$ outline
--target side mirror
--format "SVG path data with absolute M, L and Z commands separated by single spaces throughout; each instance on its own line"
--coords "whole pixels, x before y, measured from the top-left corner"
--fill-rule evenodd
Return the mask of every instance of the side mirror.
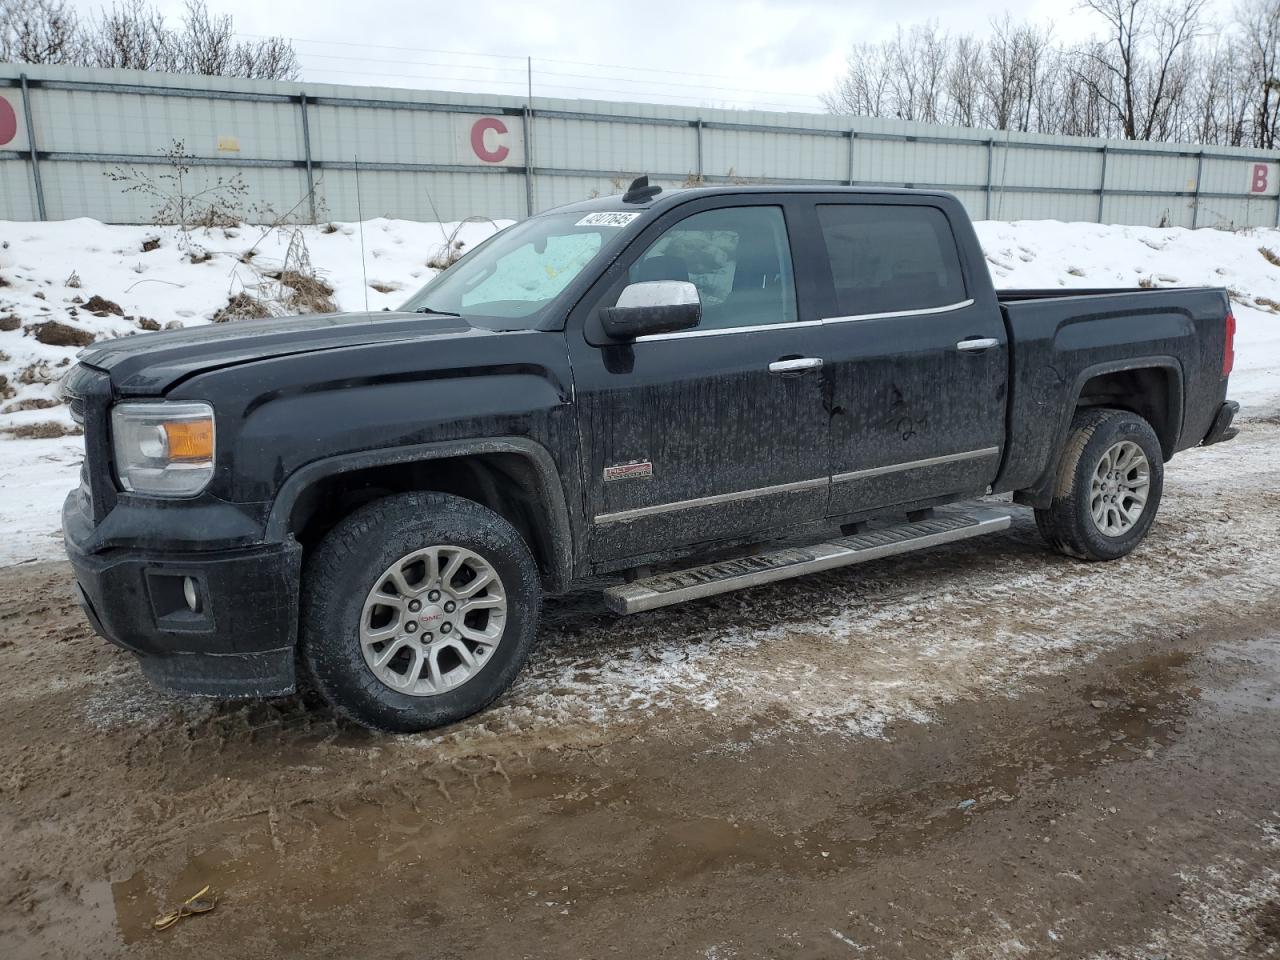
M 659 280 L 631 283 L 624 288 L 615 306 L 601 310 L 602 325 L 605 333 L 613 339 L 630 340 L 641 336 L 678 331 L 694 327 L 699 323 L 701 315 L 700 298 L 696 287 L 688 281 Z

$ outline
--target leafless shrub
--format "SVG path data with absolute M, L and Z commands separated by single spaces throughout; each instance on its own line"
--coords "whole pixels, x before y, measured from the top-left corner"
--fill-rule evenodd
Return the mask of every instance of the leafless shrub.
M 69 277 L 67 279 L 64 284 L 66 287 L 76 289 L 81 287 L 81 281 L 77 272 L 73 270 Z
M 103 173 L 109 180 L 120 185 L 124 194 L 138 194 L 151 200 L 154 205 L 151 222 L 159 226 L 177 226 L 185 233 L 195 227 L 213 228 L 234 226 L 244 218 L 249 187 L 239 173 L 229 176 L 217 175 L 213 180 L 192 178 L 193 156 L 186 151 L 184 141 L 176 138 L 161 154 L 165 160 L 160 172 L 154 173 L 144 168 L 119 166 Z
M 302 230 L 295 228 L 292 232 L 282 268 L 274 277 L 277 286 L 267 294 L 288 313 L 320 313 L 337 312 L 337 307 L 332 298 L 335 289 L 319 277 L 312 263 Z
M 459 237 L 462 226 L 469 223 L 488 223 L 496 230 L 497 226 L 491 218 L 474 216 L 459 222 L 445 238 L 440 248 L 428 257 L 426 265 L 433 269 L 444 270 L 453 265 L 463 254 L 464 243 Z

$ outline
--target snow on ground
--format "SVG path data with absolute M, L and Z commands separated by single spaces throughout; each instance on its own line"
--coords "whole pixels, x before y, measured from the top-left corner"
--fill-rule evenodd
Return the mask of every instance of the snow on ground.
M 39 343 L 29 327 L 56 319 L 84 337 L 106 338 L 137 333 L 154 326 L 204 324 L 236 294 L 271 286 L 270 275 L 284 267 L 291 242 L 301 236 L 317 275 L 334 288 L 333 301 L 343 310 L 395 308 L 436 272 L 427 263 L 439 256 L 452 237 L 468 248 L 494 232 L 493 223 L 439 224 L 380 219 L 370 221 L 273 230 L 249 226 L 182 233 L 173 228 L 108 225 L 83 219 L 48 223 L 0 222 L 0 385 L 0 564 L 59 556 L 58 511 L 65 491 L 76 484 L 80 444 L 76 437 L 16 438 L 12 432 L 56 433 L 72 426 L 65 408 L 56 404 L 56 382 L 80 348 Z M 1267 416 L 1280 410 L 1280 268 L 1260 251 L 1280 251 L 1280 230 L 1261 229 L 1233 232 L 1027 221 L 978 223 L 977 230 L 997 287 L 1061 287 L 1213 285 L 1230 289 L 1238 324 L 1236 369 L 1230 395 L 1243 403 L 1245 417 Z M 95 316 L 85 308 L 94 296 L 120 307 L 120 315 Z

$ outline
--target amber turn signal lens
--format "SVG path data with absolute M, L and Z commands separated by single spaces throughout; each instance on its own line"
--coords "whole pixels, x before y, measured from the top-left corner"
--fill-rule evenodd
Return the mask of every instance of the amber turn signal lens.
M 163 427 L 167 440 L 170 459 L 174 461 L 208 461 L 213 459 L 213 419 L 195 420 L 163 423 Z

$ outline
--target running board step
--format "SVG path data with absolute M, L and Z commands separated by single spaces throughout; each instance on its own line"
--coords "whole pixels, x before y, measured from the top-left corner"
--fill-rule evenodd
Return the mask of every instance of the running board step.
M 747 557 L 728 560 L 662 574 L 604 589 L 605 605 L 615 613 L 630 614 L 826 570 L 912 552 L 1007 529 L 1012 518 L 1009 512 L 985 506 L 940 509 L 930 518 L 879 529 L 808 546 L 787 547 Z

